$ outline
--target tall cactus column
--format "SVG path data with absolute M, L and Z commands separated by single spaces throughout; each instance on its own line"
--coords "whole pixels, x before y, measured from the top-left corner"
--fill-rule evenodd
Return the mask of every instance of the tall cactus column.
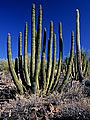
M 42 30 L 42 6 L 40 5 L 39 11 L 38 22 L 37 35 L 37 45 L 36 49 L 37 47 L 36 52 L 36 57 L 35 70 L 35 78 L 36 88 L 35 93 L 37 89 L 38 92 L 39 88 L 39 80 L 38 80 L 40 68 L 40 58 L 41 48 L 41 44 Z
M 28 86 L 32 86 L 31 85 L 28 72 L 27 65 L 27 23 L 26 21 L 25 26 L 24 39 L 24 70 L 25 74 L 26 82 Z
M 35 50 L 36 46 L 35 43 L 36 43 L 35 36 L 35 4 L 32 5 L 31 16 L 31 75 L 30 73 L 31 77 L 31 84 L 32 92 L 34 92 L 35 86 L 34 74 L 35 70 Z
M 76 9 L 76 44 L 77 58 L 77 67 L 79 75 L 79 81 L 82 82 L 83 78 L 82 67 L 81 60 L 81 56 L 80 43 L 80 34 L 79 21 L 79 11 L 80 10 Z
M 18 44 L 18 55 L 19 65 L 19 69 L 20 77 L 24 86 L 26 86 L 27 85 L 25 80 L 23 68 L 23 63 L 22 50 L 22 33 L 20 31 L 19 35 Z
M 45 64 L 45 52 L 46 38 L 46 28 L 44 28 L 44 33 L 43 44 L 43 48 L 41 62 L 41 87 L 44 91 L 45 90 L 46 82 L 46 77 Z
M 53 32 L 53 22 L 51 20 L 50 25 L 50 36 L 48 42 L 48 55 L 47 68 L 47 73 L 46 78 L 47 76 L 46 82 L 46 86 L 45 90 L 47 91 L 49 83 L 51 73 L 52 63 L 52 46 Z
M 59 80 L 60 75 L 61 71 L 61 66 L 62 58 L 63 44 L 62 31 L 62 25 L 60 21 L 59 26 L 59 58 L 58 65 L 58 69 L 54 83 L 52 87 L 52 91 L 55 90 L 56 87 Z
M 71 37 L 71 45 L 70 56 L 68 65 L 68 69 L 66 73 L 66 75 L 61 85 L 58 89 L 58 90 L 60 93 L 63 88 L 64 90 L 65 85 L 66 85 L 68 80 L 71 73 L 71 70 L 73 61 L 74 47 L 74 32 L 72 30 Z
M 17 87 L 18 91 L 22 94 L 24 93 L 22 85 L 20 81 L 19 81 L 16 73 L 14 67 L 12 60 L 11 47 L 11 39 L 10 41 L 11 37 L 10 39 L 10 34 L 8 34 L 7 45 L 7 53 L 8 61 L 10 72 L 13 78 L 14 82 Z
M 52 66 L 52 70 L 50 78 L 49 85 L 47 91 L 47 93 L 49 93 L 52 86 L 54 80 L 54 76 L 56 64 L 56 34 L 54 34 L 53 37 L 53 59 Z

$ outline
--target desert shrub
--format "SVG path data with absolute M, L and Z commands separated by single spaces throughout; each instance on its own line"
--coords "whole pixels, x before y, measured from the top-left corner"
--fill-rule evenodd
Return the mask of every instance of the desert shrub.
M 3 59 L 1 60 L 0 61 L 0 71 L 5 72 L 9 72 L 8 61 L 4 59 Z

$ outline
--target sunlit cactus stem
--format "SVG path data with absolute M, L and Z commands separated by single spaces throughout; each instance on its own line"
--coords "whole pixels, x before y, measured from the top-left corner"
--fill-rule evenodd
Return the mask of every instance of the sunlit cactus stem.
M 28 72 L 27 63 L 27 23 L 26 21 L 25 26 L 24 39 L 24 70 L 25 74 L 26 82 L 28 86 L 32 86 L 31 85 Z
M 35 93 L 37 89 L 38 92 L 39 88 L 39 80 L 38 80 L 40 68 L 40 58 L 41 48 L 41 44 L 42 30 L 42 7 L 40 4 L 39 12 L 38 21 L 37 34 L 37 45 L 36 49 L 37 47 L 36 52 L 36 57 L 35 70 L 35 82 L 36 86 Z
M 50 80 L 48 88 L 47 93 L 49 93 L 53 83 L 54 79 L 54 75 L 56 63 L 56 34 L 54 34 L 53 39 L 53 59 L 52 66 L 52 70 L 50 78 Z
M 59 92 L 61 92 L 64 88 L 67 83 L 68 80 L 71 73 L 72 65 L 73 61 L 74 47 L 74 32 L 72 30 L 71 37 L 71 47 L 69 60 L 68 67 L 68 71 L 67 69 L 66 75 L 61 85 L 58 89 Z
M 35 29 L 35 53 L 36 54 L 37 45 L 37 31 Z M 37 56 L 35 55 L 35 58 Z
M 48 42 L 48 54 L 47 67 L 47 73 L 46 78 L 47 76 L 46 81 L 46 86 L 45 90 L 47 91 L 49 83 L 51 73 L 52 63 L 52 46 L 53 32 L 53 22 L 51 20 L 50 25 L 50 36 Z
M 8 61 L 10 72 L 12 76 L 14 82 L 17 87 L 18 91 L 22 94 L 24 93 L 22 85 L 20 81 L 19 81 L 15 71 L 14 66 L 12 60 L 11 47 L 11 39 L 10 41 L 11 37 L 10 39 L 10 34 L 8 34 L 7 43 L 7 53 Z
M 59 55 L 58 68 L 56 76 L 54 83 L 52 87 L 52 91 L 55 90 L 56 87 L 58 83 L 61 71 L 61 66 L 62 58 L 63 44 L 62 31 L 62 25 L 60 21 L 59 26 Z
M 43 90 L 45 90 L 46 82 L 46 77 L 45 64 L 45 53 L 46 39 L 46 28 L 44 28 L 44 33 L 43 44 L 43 48 L 41 62 L 41 86 Z
M 31 79 L 31 84 L 32 90 L 33 92 L 33 88 L 35 84 L 34 76 L 35 68 L 35 49 L 36 45 L 34 44 L 36 43 L 35 40 L 36 42 L 35 37 L 35 4 L 32 5 L 31 14 L 31 70 L 30 68 L 31 71 L 31 75 L 30 73 Z
M 19 32 L 19 36 L 18 45 L 18 57 L 22 55 L 22 34 L 23 33 Z
M 83 78 L 82 68 L 81 57 L 80 43 L 80 34 L 79 21 L 79 11 L 80 10 L 76 9 L 76 44 L 77 58 L 77 67 L 79 75 L 79 81 L 82 82 Z

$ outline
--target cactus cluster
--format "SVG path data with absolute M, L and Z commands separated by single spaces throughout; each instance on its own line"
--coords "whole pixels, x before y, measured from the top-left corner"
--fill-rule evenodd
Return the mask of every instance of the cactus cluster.
M 88 71 L 89 61 L 86 56 L 88 56 L 86 54 L 88 53 L 84 51 L 84 49 L 81 50 L 80 47 L 80 35 L 79 20 L 79 11 L 80 10 L 76 9 L 76 52 L 74 56 L 72 67 L 72 74 L 71 75 L 72 79 L 78 80 L 77 79 L 81 82 L 82 82 L 82 79 L 83 81 L 85 75 L 87 75 Z
M 86 50 L 85 52 L 83 48 L 81 51 L 81 59 L 82 67 L 81 65 L 82 69 L 83 78 L 88 75 L 89 75 L 88 71 L 89 67 L 88 52 Z M 73 60 L 72 69 L 71 76 L 73 80 L 79 80 L 80 78 L 78 77 L 80 77 L 77 67 L 77 53 L 75 53 Z M 80 80 L 80 82 L 81 82 L 81 81 Z
M 11 46 L 10 34 L 8 34 L 7 45 L 7 54 L 8 58 L 9 68 L 15 84 L 16 85 L 19 92 L 19 93 L 23 94 L 27 91 L 32 91 L 32 93 L 35 93 L 41 91 L 45 93 L 53 92 L 56 88 L 58 84 L 61 72 L 63 68 L 62 65 L 63 47 L 62 25 L 62 24 L 60 21 L 59 26 L 59 59 L 58 61 L 57 72 L 55 76 L 56 64 L 56 46 L 57 44 L 56 35 L 57 34 L 53 33 L 53 21 L 50 22 L 50 30 L 48 42 L 47 63 L 45 59 L 46 54 L 45 52 L 47 36 L 46 28 L 44 28 L 43 44 L 42 55 L 41 54 L 41 48 L 42 30 L 42 7 L 40 4 L 39 11 L 38 20 L 37 31 L 35 28 L 35 6 L 33 3 L 31 11 L 31 59 L 29 69 L 30 72 L 28 72 L 27 50 L 27 32 L 28 34 L 27 22 L 25 23 L 24 40 L 24 56 L 23 58 L 22 51 L 22 35 L 21 31 L 19 34 L 18 47 L 18 56 L 15 60 L 15 68 L 12 61 Z M 66 73 L 62 82 L 61 86 L 58 87 L 58 91 L 60 92 L 65 86 L 69 78 L 70 74 L 74 77 L 77 77 L 77 73 L 78 74 L 80 82 L 82 81 L 83 77 L 81 57 L 80 43 L 80 39 L 79 20 L 79 10 L 76 10 L 76 53 L 74 56 L 74 33 L 72 30 L 71 35 L 71 46 L 70 55 L 68 59 L 66 59 L 67 65 L 65 68 Z M 83 68 L 84 74 L 86 71 L 86 70 L 88 63 L 85 66 L 85 68 Z M 87 63 L 85 61 L 84 60 L 83 64 Z M 53 48 L 53 54 L 52 51 L 52 46 Z M 41 55 L 41 60 L 40 58 Z

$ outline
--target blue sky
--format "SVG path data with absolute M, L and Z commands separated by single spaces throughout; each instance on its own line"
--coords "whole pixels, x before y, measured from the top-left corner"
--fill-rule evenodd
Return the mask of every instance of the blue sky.
M 48 41 L 49 33 L 49 26 L 51 19 L 54 23 L 54 33 L 56 33 L 57 43 L 57 54 L 58 52 L 58 24 L 61 20 L 62 24 L 63 34 L 63 48 L 64 52 L 63 53 L 63 57 L 67 56 L 69 53 L 70 49 L 71 31 L 74 30 L 75 32 L 76 20 L 76 14 L 75 9 L 77 9 L 77 7 L 80 11 L 80 32 L 81 48 L 88 49 L 90 50 L 90 0 L 0 0 L 0 59 L 4 58 L 7 59 L 7 34 L 10 33 L 11 33 L 12 55 L 14 59 L 18 54 L 18 38 L 19 32 L 22 32 L 23 38 L 24 40 L 24 28 L 26 20 L 28 23 L 28 53 L 30 53 L 31 45 L 30 46 L 31 36 L 31 11 L 32 3 L 35 3 L 36 7 L 36 27 L 37 25 L 39 4 L 41 4 L 43 8 L 43 29 L 41 30 L 45 30 L 44 29 L 45 26 L 47 30 L 47 39 Z M 58 58 L 58 53 L 57 56 Z M 41 32 L 43 33 L 43 31 Z

